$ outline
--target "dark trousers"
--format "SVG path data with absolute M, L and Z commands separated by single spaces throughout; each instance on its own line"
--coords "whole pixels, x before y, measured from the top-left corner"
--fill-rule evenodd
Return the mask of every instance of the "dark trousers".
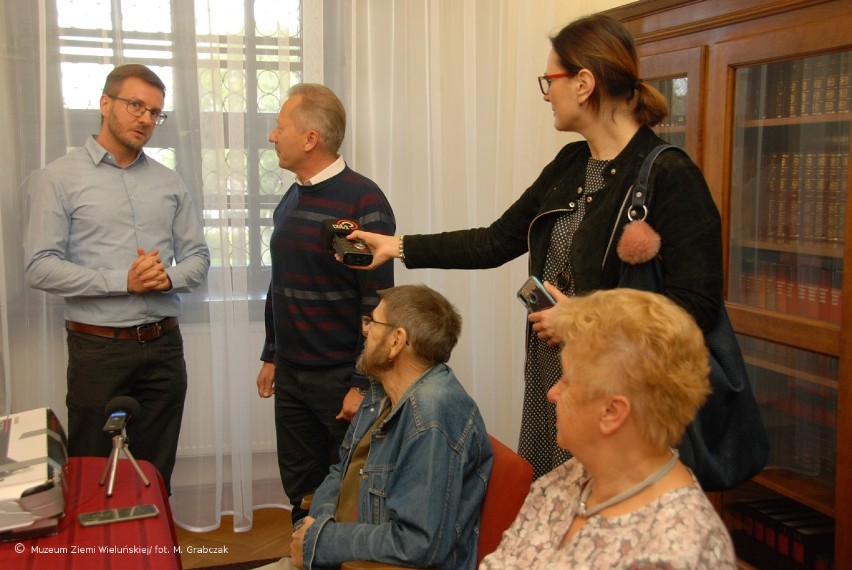
M 306 516 L 308 511 L 299 507 L 302 499 L 316 490 L 328 474 L 330 466 L 339 462 L 339 448 L 349 426 L 348 422 L 335 419 L 341 409 L 343 400 L 350 387 L 349 382 L 353 370 L 352 366 L 314 370 L 299 370 L 276 361 L 275 378 L 275 418 L 279 469 L 284 489 L 293 506 L 291 516 L 294 524 Z
M 70 456 L 109 456 L 112 449 L 112 437 L 102 431 L 106 418 L 104 411 L 106 405 L 116 396 L 130 396 L 139 402 L 142 411 L 127 424 L 127 438 L 128 448 L 136 459 L 149 461 L 160 471 L 170 492 L 170 478 L 174 467 L 187 385 L 187 377 L 180 329 L 176 327 L 158 339 L 144 343 L 133 340 L 117 340 L 68 331 L 67 340 L 69 357 L 67 373 L 68 451 Z

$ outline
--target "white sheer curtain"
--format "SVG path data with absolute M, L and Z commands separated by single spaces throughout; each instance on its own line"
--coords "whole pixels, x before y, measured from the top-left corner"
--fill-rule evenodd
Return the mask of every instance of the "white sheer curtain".
M 628 3 L 624 0 L 428 0 L 413 1 L 356 0 L 341 7 L 351 15 L 351 26 L 341 35 L 350 50 L 336 63 L 326 56 L 326 79 L 334 82 L 340 73 L 350 115 L 347 160 L 376 181 L 388 195 L 397 216 L 397 232 L 404 234 L 429 233 L 489 225 L 515 201 L 562 146 L 576 137 L 555 132 L 551 108 L 542 98 L 535 79 L 544 72 L 550 35 L 575 18 Z M 502 267 L 480 271 L 408 270 L 398 266 L 396 283 L 422 282 L 440 290 L 460 308 L 463 318 L 463 334 L 450 363 L 480 407 L 490 432 L 513 448 L 517 444 L 521 415 L 525 330 L 525 311 L 514 295 L 528 274 L 526 255 Z
M 235 530 L 251 529 L 252 509 L 262 505 L 288 506 L 277 472 L 272 401 L 258 398 L 255 383 L 263 340 L 263 303 L 268 283 L 268 235 L 272 210 L 292 178 L 278 168 L 274 151 L 266 140 L 287 88 L 307 75 L 301 51 L 307 32 L 300 29 L 300 2 L 270 0 L 115 0 L 41 0 L 34 2 L 2 2 L 3 51 L 0 55 L 0 118 L 12 134 L 3 140 L 0 196 L 3 276 L 0 294 L 4 413 L 49 405 L 65 423 L 65 341 L 62 299 L 26 288 L 23 275 L 22 239 L 28 176 L 99 130 L 98 101 L 105 76 L 115 64 L 144 62 L 161 76 L 167 88 L 165 109 L 170 119 L 158 129 L 145 151 L 182 175 L 202 212 L 213 264 L 206 285 L 184 299 L 181 325 L 190 380 L 176 468 L 172 478 L 172 506 L 177 523 L 198 531 L 217 527 L 222 513 L 233 513 Z M 304 7 L 308 13 L 320 6 L 316 1 Z
M 398 234 L 429 233 L 489 225 L 520 195 L 569 138 L 554 131 L 550 106 L 543 100 L 535 79 L 543 73 L 550 45 L 547 37 L 574 17 L 608 7 L 606 2 L 483 0 L 396 2 L 392 0 L 358 0 L 352 5 L 351 61 L 346 61 L 347 83 L 350 87 L 349 161 L 376 180 L 388 195 L 397 216 Z M 523 386 L 525 311 L 514 296 L 528 273 L 526 256 L 497 269 L 478 271 L 410 270 L 397 267 L 397 283 L 423 282 L 445 293 L 462 310 L 464 331 L 450 363 L 480 407 L 490 432 L 513 448 L 518 442 Z
M 65 111 L 58 52 L 70 43 L 59 35 L 55 0 L 3 1 L 0 13 L 0 121 L 8 132 L 0 141 L 0 365 L 0 414 L 50 405 L 65 419 L 65 350 L 61 299 L 27 289 L 23 277 L 22 239 L 27 176 L 97 130 L 96 102 L 106 73 L 115 64 L 138 60 L 165 74 L 169 119 L 148 145 L 157 158 L 179 170 L 203 209 L 214 263 L 205 289 L 185 298 L 184 334 L 190 382 L 171 503 L 178 523 L 198 531 L 217 527 L 222 513 L 233 513 L 236 530 L 249 530 L 253 507 L 287 504 L 276 471 L 272 401 L 258 399 L 254 383 L 263 333 L 259 312 L 268 279 L 263 254 L 270 206 L 289 184 L 290 176 L 279 171 L 266 141 L 282 93 L 293 80 L 323 81 L 341 95 L 350 120 L 343 153 L 349 165 L 377 181 L 393 203 L 400 233 L 424 233 L 488 225 L 515 200 L 568 138 L 553 131 L 550 106 L 543 102 L 534 78 L 543 72 L 550 33 L 577 16 L 625 3 L 619 0 L 565 2 L 558 0 L 303 0 L 304 67 L 290 69 L 291 41 L 281 37 L 273 50 L 234 48 L 240 30 L 227 25 L 248 14 L 277 9 L 276 0 L 231 0 L 229 13 L 218 12 L 214 1 L 142 0 L 69 0 L 91 19 L 116 4 L 139 17 L 162 10 L 170 14 L 170 34 L 150 34 L 155 42 L 169 40 L 166 59 L 142 55 L 132 49 L 108 51 L 121 41 L 146 46 L 144 30 L 113 30 L 114 13 L 96 36 L 104 42 L 82 60 L 96 66 L 90 81 L 75 86 L 77 96 L 95 97 L 89 111 Z M 511 446 L 516 444 L 520 421 L 525 313 L 514 295 L 527 273 L 525 257 L 500 268 L 483 271 L 407 270 L 397 266 L 397 283 L 423 282 L 443 292 L 461 309 L 464 319 L 463 335 L 450 363 L 480 406 L 490 431 Z M 267 81 L 244 66 L 258 52 L 268 59 L 281 81 L 253 119 L 244 110 L 255 103 L 220 93 Z M 211 38 L 175 33 L 179 29 L 215 31 Z M 249 24 L 270 25 L 270 18 L 261 18 Z

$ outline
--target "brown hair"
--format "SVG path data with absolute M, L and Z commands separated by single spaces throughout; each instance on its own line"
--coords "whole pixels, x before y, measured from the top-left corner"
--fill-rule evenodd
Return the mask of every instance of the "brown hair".
M 321 147 L 333 154 L 337 153 L 345 137 L 346 123 L 346 113 L 342 103 L 333 91 L 324 85 L 308 83 L 301 83 L 292 86 L 288 92 L 288 96 L 302 95 L 302 99 L 293 110 L 292 117 L 297 126 L 304 131 L 313 130 L 319 133 Z
M 602 15 L 593 15 L 571 22 L 551 38 L 551 44 L 565 70 L 573 75 L 584 69 L 589 70 L 596 79 L 596 87 L 589 100 L 592 109 L 598 112 L 603 98 L 631 100 L 635 119 L 642 125 L 654 126 L 668 115 L 668 107 L 665 98 L 658 90 L 642 82 L 639 73 L 639 61 L 634 40 L 628 31 L 617 21 L 610 17 Z
M 417 356 L 430 365 L 447 362 L 458 340 L 461 330 L 461 316 L 455 307 L 438 292 L 424 285 L 402 285 L 388 289 L 377 291 L 385 307 L 385 318 L 395 326 L 405 329 L 408 335 L 409 343 Z
M 140 79 L 151 85 L 160 89 L 165 97 L 165 86 L 160 77 L 143 64 L 125 64 L 114 68 L 107 77 L 103 89 L 103 93 L 109 96 L 116 96 L 120 90 L 121 86 L 125 79 L 132 77 Z

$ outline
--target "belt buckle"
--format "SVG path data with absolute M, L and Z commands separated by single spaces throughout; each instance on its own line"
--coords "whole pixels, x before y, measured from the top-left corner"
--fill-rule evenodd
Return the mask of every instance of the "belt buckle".
M 158 338 L 161 336 L 161 325 L 159 321 L 155 323 L 144 324 L 136 327 L 136 333 L 138 342 L 145 343 Z M 152 331 L 154 335 L 149 334 Z

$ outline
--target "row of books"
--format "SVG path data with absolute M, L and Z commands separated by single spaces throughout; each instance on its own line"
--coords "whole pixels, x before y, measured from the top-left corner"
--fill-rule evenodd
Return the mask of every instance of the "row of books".
M 842 271 L 810 267 L 802 267 L 783 262 L 761 261 L 755 266 L 746 265 L 740 277 L 740 302 L 754 307 L 837 323 L 841 321 Z
M 767 406 L 800 420 L 804 420 L 830 429 L 827 433 L 829 438 L 836 430 L 837 415 L 836 391 L 831 390 L 831 394 L 821 394 L 814 390 L 796 390 L 782 385 L 768 390 L 761 390 L 759 401 L 761 406 Z M 815 389 L 818 385 L 811 384 Z
M 759 379 L 773 380 L 760 373 L 754 389 L 770 441 L 770 455 L 767 465 L 785 469 L 833 486 L 836 472 L 837 410 L 836 397 L 822 398 L 813 392 L 792 390 L 784 387 L 784 382 L 763 382 Z
M 849 51 L 751 67 L 743 71 L 748 87 L 746 117 L 754 119 L 778 118 L 850 112 L 850 73 L 852 69 Z
M 817 387 L 822 395 L 828 397 L 836 391 L 826 385 L 830 386 L 837 381 L 839 372 L 839 358 L 804 350 L 757 338 L 744 336 L 740 336 L 738 339 L 744 355 L 749 359 L 758 363 L 765 362 L 789 369 L 798 371 L 806 375 L 824 380 L 823 385 Z M 810 387 L 806 384 L 794 386 L 798 390 L 804 390 Z
M 818 570 L 830 570 L 833 565 L 834 532 L 835 528 L 833 519 L 815 510 L 787 498 L 771 498 L 758 500 L 729 503 L 726 507 L 735 520 L 738 527 L 749 540 L 759 543 L 778 553 L 794 565 L 787 568 L 810 568 Z
M 827 422 L 836 422 L 836 406 L 815 398 L 804 398 L 799 394 L 778 391 L 769 393 L 761 392 L 759 400 L 770 443 L 770 455 L 766 465 L 785 469 L 832 487 L 836 476 L 836 445 L 837 437 L 836 424 L 827 425 Z
M 766 426 L 770 444 L 770 452 L 766 468 L 775 469 L 779 468 L 809 479 L 813 482 L 828 487 L 834 487 L 836 476 L 836 454 L 832 453 L 831 445 L 836 444 L 836 432 L 815 424 L 794 425 L 788 424 L 782 426 Z
M 761 185 L 766 206 L 759 211 L 757 222 L 757 238 L 786 243 L 796 242 L 836 244 L 844 242 L 846 199 L 848 188 L 848 153 L 828 152 L 810 153 L 792 152 L 772 152 L 764 155 Z
M 758 402 L 770 441 L 770 454 L 768 465 L 785 469 L 833 486 L 836 470 L 837 413 L 837 390 L 829 384 L 827 376 L 814 373 L 813 369 L 821 365 L 818 361 L 819 355 L 800 350 L 796 351 L 795 358 L 783 363 L 784 352 L 766 345 L 766 352 L 756 353 L 750 339 L 741 339 L 753 391 Z M 776 354 L 783 360 L 772 359 Z M 800 363 L 802 368 L 793 368 Z

